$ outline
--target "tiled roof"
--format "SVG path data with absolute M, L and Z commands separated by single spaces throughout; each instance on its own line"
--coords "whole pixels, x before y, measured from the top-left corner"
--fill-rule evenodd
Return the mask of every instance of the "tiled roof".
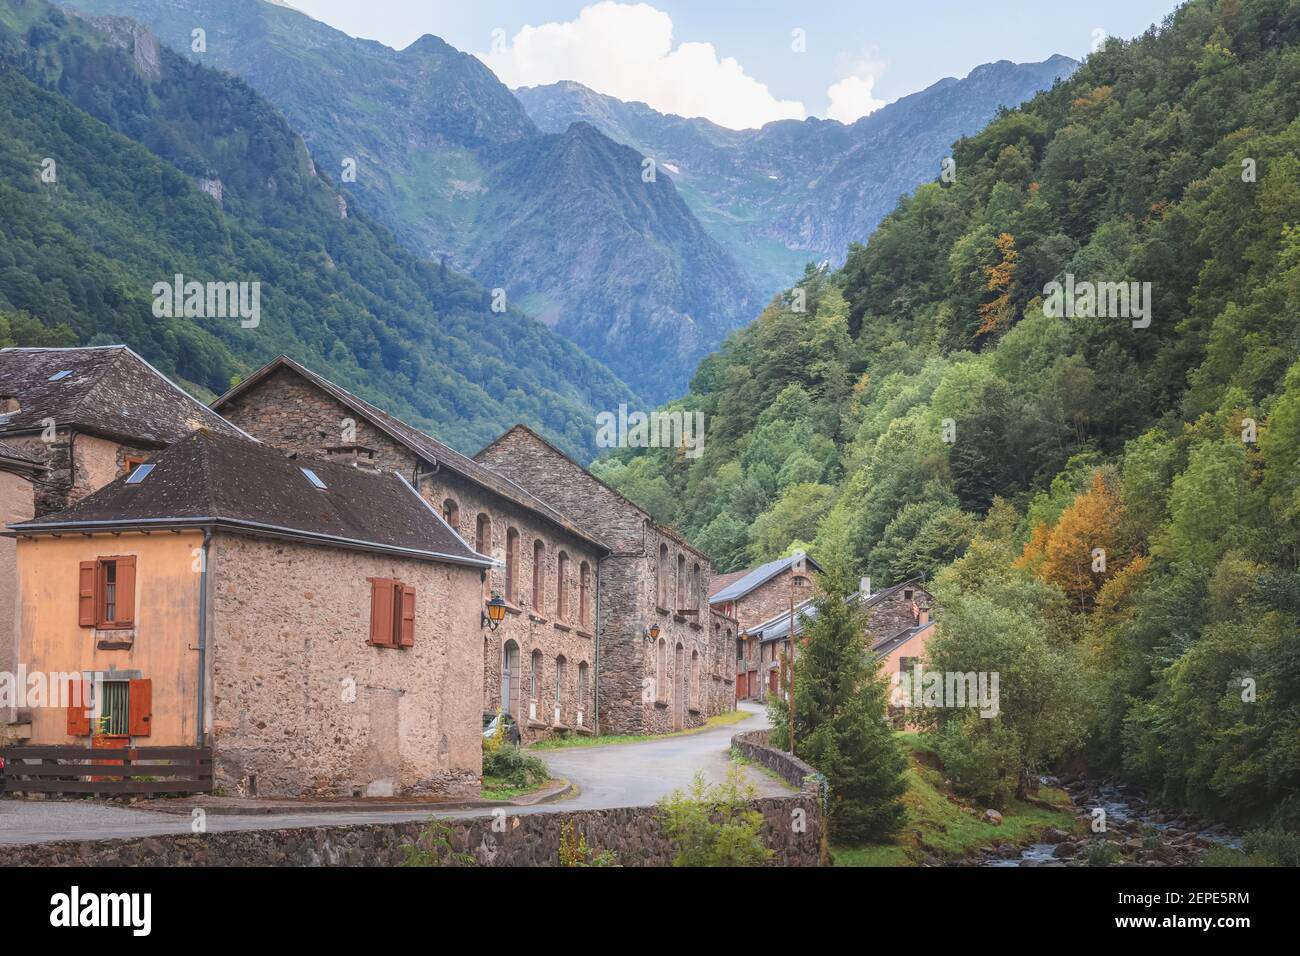
M 151 458 L 152 469 L 136 484 L 122 476 L 67 510 L 9 526 L 18 533 L 196 527 L 211 526 L 254 534 L 301 539 L 327 545 L 400 554 L 404 556 L 484 567 L 492 565 L 492 559 L 475 553 L 398 473 L 374 471 L 306 457 L 293 457 L 255 441 L 200 430 Z M 310 469 L 326 487 L 318 489 L 302 469 Z
M 45 467 L 21 450 L 0 440 L 0 467 L 7 467 L 7 470 L 32 471 L 40 470 Z
M 376 427 L 428 463 L 444 467 L 518 505 L 536 513 L 575 536 L 608 552 L 609 547 L 580 528 L 568 518 L 518 485 L 325 378 L 283 354 L 213 402 L 212 408 L 217 409 L 238 398 L 258 383 L 280 369 L 291 370 L 372 423 Z
M 721 603 L 738 599 L 789 568 L 795 560 L 795 556 L 788 556 L 764 564 L 744 572 L 738 572 L 742 576 L 726 583 L 712 592 L 709 597 L 709 603 Z M 816 570 L 823 570 L 811 557 L 805 556 L 807 564 Z
M 790 629 L 789 610 L 779 613 L 761 624 L 749 629 L 749 634 L 759 634 L 761 643 L 785 639 Z M 859 601 L 864 609 L 869 609 L 885 598 L 910 585 L 921 585 L 924 579 L 918 576 L 877 592 L 864 599 L 860 590 L 845 597 L 845 602 Z M 809 599 L 795 606 L 794 632 L 796 636 L 804 632 L 804 619 L 816 619 L 816 605 Z M 878 649 L 907 630 L 875 640 L 872 649 Z
M 242 433 L 202 403 L 191 397 L 125 345 L 60 349 L 0 348 L 0 396 L 16 398 L 20 408 L 11 414 L 0 414 L 0 435 L 36 431 L 44 428 L 46 419 L 81 430 L 146 445 L 162 446 L 179 441 L 200 426 L 235 436 Z
M 527 436 L 570 464 L 631 508 L 641 514 L 644 521 L 649 522 L 660 533 L 691 552 L 707 560 L 708 556 L 693 545 L 673 529 L 656 522 L 651 514 L 593 473 L 545 438 L 526 425 L 520 423 L 513 426 L 476 453 L 475 459 L 481 459 L 487 451 L 500 443 L 512 434 L 519 433 Z

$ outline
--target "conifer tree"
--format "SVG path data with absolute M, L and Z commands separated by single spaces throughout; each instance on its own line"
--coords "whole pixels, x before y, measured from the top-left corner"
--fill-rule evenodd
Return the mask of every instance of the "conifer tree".
M 794 671 L 795 754 L 826 776 L 830 790 L 828 814 L 831 837 L 839 845 L 881 840 L 898 831 L 903 822 L 906 760 L 886 720 L 890 689 L 866 643 L 866 615 L 858 601 L 845 602 L 852 588 L 850 575 L 843 569 L 833 569 L 821 575 L 821 596 L 814 600 L 815 614 L 805 617 Z M 788 747 L 788 712 L 785 700 L 773 694 L 768 705 L 774 746 Z

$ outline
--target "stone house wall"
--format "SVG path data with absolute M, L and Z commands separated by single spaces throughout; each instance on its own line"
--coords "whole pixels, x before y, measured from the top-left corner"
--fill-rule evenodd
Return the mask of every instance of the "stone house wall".
M 493 592 L 502 596 L 511 607 L 496 631 L 481 628 L 482 714 L 493 714 L 502 708 L 502 679 L 507 648 L 517 661 L 508 706 L 526 743 L 563 731 L 590 731 L 594 724 L 595 673 L 595 623 L 601 549 L 529 510 L 444 467 L 431 473 L 417 454 L 296 373 L 282 368 L 222 408 L 227 419 L 268 444 L 307 455 L 326 458 L 326 448 L 355 444 L 373 450 L 375 456 L 362 465 L 397 471 L 413 483 L 435 511 L 445 516 L 468 545 L 478 547 L 478 515 L 487 516 L 484 553 L 498 561 L 475 600 L 475 618 Z M 506 581 L 507 538 L 511 529 L 517 532 L 517 571 L 511 594 Z M 568 557 L 565 618 L 557 615 L 560 553 Z M 533 595 L 534 543 L 543 543 L 543 595 Z M 585 615 L 581 611 L 581 572 L 585 562 L 590 577 Z M 556 682 L 562 657 L 564 677 L 556 720 Z M 534 687 L 532 661 L 535 650 L 542 655 Z M 579 693 L 583 664 L 587 679 L 586 694 Z
M 742 630 L 747 630 L 769 620 L 780 613 L 788 612 L 790 605 L 792 570 L 786 569 L 735 601 L 735 616 Z M 803 601 L 814 596 L 816 592 L 813 574 L 809 573 L 803 577 L 805 583 L 793 586 L 794 602 L 796 607 Z
M 125 444 L 65 427 L 55 429 L 51 442 L 44 441 L 39 434 L 16 436 L 5 436 L 4 440 L 30 458 L 46 466 L 47 470 L 35 488 L 35 518 L 67 509 L 124 474 L 128 457 L 149 458 L 154 449 Z
M 237 535 L 217 534 L 210 550 L 209 696 L 205 710 L 214 750 L 214 784 L 230 795 L 335 796 L 435 793 L 461 797 L 477 795 L 481 766 L 482 637 L 479 625 L 481 573 L 477 568 Z M 396 579 L 416 588 L 416 637 L 410 649 L 370 645 L 371 577 Z
M 476 459 L 569 515 L 582 514 L 584 525 L 616 550 L 602 563 L 600 694 L 601 731 L 605 733 L 662 733 L 701 725 L 713 714 L 734 708 L 734 669 L 709 628 L 707 598 L 712 570 L 706 557 L 654 523 L 647 514 L 527 430 L 517 427 L 483 450 Z M 659 639 L 651 642 L 646 631 L 654 623 L 660 627 Z M 679 580 L 679 566 L 685 566 L 684 581 Z M 661 587 L 660 551 L 664 554 Z
M 890 637 L 914 626 L 916 622 L 912 607 L 914 599 L 922 609 L 932 605 L 932 596 L 917 584 L 902 588 L 886 596 L 868 610 L 868 637 L 872 642 Z

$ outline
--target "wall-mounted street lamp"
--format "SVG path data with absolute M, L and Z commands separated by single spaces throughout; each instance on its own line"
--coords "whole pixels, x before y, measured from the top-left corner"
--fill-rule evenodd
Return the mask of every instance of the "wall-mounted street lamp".
M 645 629 L 645 634 L 649 642 L 657 641 L 660 633 L 660 625 L 656 622 Z
M 494 631 L 504 618 L 507 605 L 497 592 L 493 592 L 491 599 L 486 604 L 486 613 L 481 612 L 481 627 L 488 627 Z

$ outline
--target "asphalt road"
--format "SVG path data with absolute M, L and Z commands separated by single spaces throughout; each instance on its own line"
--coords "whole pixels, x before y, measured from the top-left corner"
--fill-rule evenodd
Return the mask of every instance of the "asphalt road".
M 650 805 L 674 790 L 687 788 L 698 771 L 712 781 L 724 780 L 729 764 L 730 738 L 737 732 L 766 727 L 766 715 L 750 706 L 751 716 L 740 722 L 687 735 L 640 742 L 542 752 L 553 776 L 568 779 L 578 791 L 572 797 L 552 803 L 510 809 L 511 815 Z M 18 844 L 54 841 L 123 838 L 190 832 L 191 821 L 188 817 L 82 801 L 0 800 L 0 844 Z M 390 822 L 426 819 L 432 811 L 427 810 L 284 813 L 246 816 L 207 814 L 206 825 L 208 832 Z M 761 796 L 788 793 L 789 789 L 768 775 L 746 767 L 743 772 Z M 456 818 L 487 815 L 488 809 L 437 812 L 433 815 Z

